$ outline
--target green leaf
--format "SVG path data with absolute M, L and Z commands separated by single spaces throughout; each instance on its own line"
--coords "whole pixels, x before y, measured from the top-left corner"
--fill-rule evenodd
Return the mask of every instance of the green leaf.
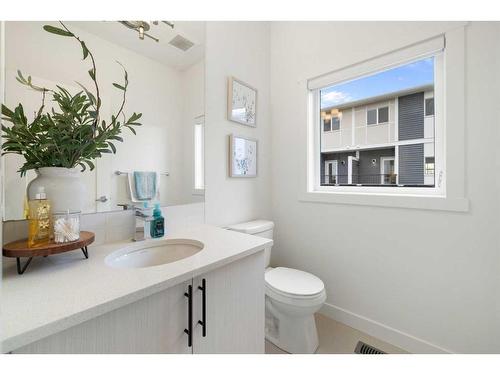
M 24 83 L 26 83 L 27 82 L 22 73 L 20 70 L 17 70 L 19 80 Z
M 108 142 L 108 144 L 112 150 L 115 155 L 116 153 L 116 148 L 114 144 L 110 142 Z
M 2 118 L 5 122 L 1 127 L 3 131 L 0 136 L 3 140 L 1 148 L 2 154 L 16 154 L 21 156 L 26 160 L 18 170 L 21 175 L 26 175 L 27 171 L 43 167 L 61 167 L 72 168 L 79 165 L 83 171 L 95 169 L 94 160 L 107 154 L 113 154 L 117 152 L 116 142 L 123 142 L 122 134 L 126 128 L 136 135 L 135 127 L 140 125 L 141 113 L 133 113 L 128 120 L 122 110 L 125 103 L 125 96 L 128 84 L 128 74 L 124 68 L 124 81 L 120 83 L 115 83 L 114 87 L 123 91 L 123 102 L 120 107 L 119 116 L 115 115 L 111 116 L 111 121 L 105 121 L 100 117 L 101 98 L 97 95 L 93 94 L 82 85 L 78 83 L 83 91 L 73 94 L 60 85 L 50 89 L 34 85 L 31 75 L 24 76 L 22 72 L 18 71 L 16 79 L 22 84 L 32 89 L 46 94 L 50 94 L 52 103 L 49 108 L 42 106 L 38 108 L 33 117 L 28 120 L 22 104 L 10 110 L 6 105 L 1 106 Z M 84 60 L 92 55 L 86 44 L 70 31 L 62 23 L 64 30 L 50 26 L 43 27 L 46 31 L 63 36 L 73 36 L 81 46 Z M 97 86 L 95 65 L 92 60 L 92 68 L 87 72 Z M 95 92 L 100 91 L 96 88 Z
M 113 83 L 113 86 L 121 90 L 125 91 L 125 87 L 123 87 L 123 86 L 116 83 Z
M 81 83 L 77 82 L 76 82 L 85 92 L 86 93 L 88 98 L 91 100 L 92 104 L 96 105 L 96 100 L 94 95 L 84 86 Z
M 6 116 L 10 118 L 12 118 L 14 116 L 14 112 L 7 107 L 3 104 L 1 106 L 1 111 L 2 115 Z
M 84 41 L 79 42 L 81 43 L 83 54 L 83 60 L 84 60 L 88 57 L 89 53 L 89 51 Z
M 135 128 L 134 130 L 133 127 L 129 126 L 126 126 L 135 136 L 136 134 Z
M 80 162 L 77 164 L 80 165 L 82 167 L 81 172 L 83 172 L 87 169 L 84 163 Z
M 43 28 L 47 32 L 62 36 L 70 37 L 74 36 L 74 34 L 65 30 L 49 25 L 44 25 Z
M 83 162 L 87 164 L 90 168 L 91 172 L 95 167 L 95 165 L 89 160 L 84 160 Z

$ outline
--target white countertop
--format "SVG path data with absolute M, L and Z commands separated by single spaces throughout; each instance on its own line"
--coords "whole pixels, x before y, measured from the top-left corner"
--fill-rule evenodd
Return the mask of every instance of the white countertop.
M 204 245 L 203 250 L 192 256 L 172 263 L 152 267 L 127 269 L 109 267 L 104 262 L 104 258 L 112 252 L 130 244 L 130 241 L 126 241 L 96 246 L 89 246 L 89 259 L 85 259 L 82 252 L 78 250 L 45 258 L 34 258 L 23 275 L 17 274 L 15 261 L 4 257 L 2 288 L 1 293 L 1 318 L 2 352 L 8 352 L 143 298 L 244 257 L 262 250 L 272 244 L 272 240 L 231 231 L 206 225 L 177 231 L 162 238 L 186 238 L 201 241 Z

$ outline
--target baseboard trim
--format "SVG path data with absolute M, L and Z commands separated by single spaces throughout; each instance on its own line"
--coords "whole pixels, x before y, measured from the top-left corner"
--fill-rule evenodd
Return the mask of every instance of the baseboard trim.
M 417 354 L 448 354 L 453 353 L 451 350 L 443 348 L 434 344 L 401 331 L 378 322 L 339 307 L 331 304 L 325 303 L 319 312 L 324 315 L 344 324 L 361 331 L 409 352 Z

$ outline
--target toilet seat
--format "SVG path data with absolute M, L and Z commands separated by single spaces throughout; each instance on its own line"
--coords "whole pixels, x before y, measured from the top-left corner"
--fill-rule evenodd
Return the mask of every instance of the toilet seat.
M 299 306 L 310 306 L 323 303 L 326 299 L 326 295 L 323 282 L 316 276 L 300 270 L 283 267 L 279 267 L 269 270 L 265 273 L 266 295 L 271 298 L 283 303 Z

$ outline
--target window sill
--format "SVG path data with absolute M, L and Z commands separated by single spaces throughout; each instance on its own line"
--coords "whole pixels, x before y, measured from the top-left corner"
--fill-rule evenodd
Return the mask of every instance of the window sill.
M 468 212 L 469 208 L 469 200 L 466 198 L 454 198 L 439 196 L 409 195 L 407 194 L 387 194 L 343 192 L 326 192 L 314 191 L 312 192 L 302 192 L 299 197 L 299 201 L 307 202 L 333 204 L 356 205 L 384 207 L 399 208 L 462 212 Z
M 204 196 L 205 194 L 205 190 L 203 189 L 193 189 L 192 191 L 192 195 L 197 196 Z

